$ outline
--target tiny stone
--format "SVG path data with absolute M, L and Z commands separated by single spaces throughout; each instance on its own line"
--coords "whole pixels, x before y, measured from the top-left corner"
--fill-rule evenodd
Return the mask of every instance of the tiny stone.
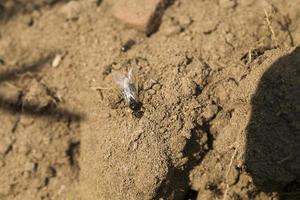
M 52 62 L 52 67 L 58 67 L 59 63 L 60 64 L 62 57 L 61 55 L 57 54 Z
M 183 28 L 187 28 L 192 22 L 191 18 L 187 16 L 183 15 L 184 16 L 180 16 L 178 20 L 181 27 Z
M 157 92 L 153 89 L 149 89 L 151 90 L 148 90 L 149 94 L 153 95 Z
M 207 144 L 208 140 L 208 136 L 207 133 L 203 133 L 203 134 L 199 142 L 200 145 L 203 145 Z
M 193 39 L 193 37 L 189 35 L 186 35 L 183 39 L 187 41 L 192 41 Z
M 192 135 L 191 136 L 191 132 L 184 132 L 183 135 L 186 139 L 190 139 Z
M 167 28 L 164 30 L 164 34 L 167 36 L 170 36 L 178 34 L 181 32 L 181 27 L 177 25 L 171 25 L 171 26 Z
M 206 107 L 203 113 L 203 117 L 207 120 L 209 120 L 215 116 L 215 115 L 218 111 L 218 107 L 215 105 L 210 105 Z
M 144 84 L 143 88 L 144 90 L 148 90 L 152 88 L 154 84 L 152 81 L 146 81 Z
M 152 90 L 153 89 L 157 91 L 161 89 L 161 85 L 159 84 L 155 84 L 152 86 Z
M 200 28 L 202 28 L 202 32 L 205 34 L 209 34 L 215 30 L 218 26 L 219 22 L 213 19 L 211 20 L 204 20 L 203 23 L 202 27 Z

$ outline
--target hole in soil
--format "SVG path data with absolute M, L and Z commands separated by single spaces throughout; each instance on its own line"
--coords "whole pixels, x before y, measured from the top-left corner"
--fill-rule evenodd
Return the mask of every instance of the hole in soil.
M 197 198 L 198 192 L 192 189 L 189 189 L 187 193 L 184 198 L 184 200 L 196 200 Z

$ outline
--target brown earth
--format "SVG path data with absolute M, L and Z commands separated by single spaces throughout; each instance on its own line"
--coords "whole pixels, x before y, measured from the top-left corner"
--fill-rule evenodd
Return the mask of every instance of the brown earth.
M 300 99 L 300 46 L 300 2 L 279 0 L 177 0 L 164 12 L 159 29 L 149 36 L 124 25 L 112 17 L 111 9 L 116 0 L 46 1 L 22 0 L 6 0 L 0 3 L 0 195 L 2 200 L 33 199 L 86 200 L 119 199 L 300 199 Z M 144 115 L 140 118 L 136 118 L 114 88 L 111 78 L 111 70 L 125 70 L 131 67 L 136 69 L 140 87 L 139 97 L 143 105 Z M 126 51 L 121 47 L 128 41 L 133 41 Z

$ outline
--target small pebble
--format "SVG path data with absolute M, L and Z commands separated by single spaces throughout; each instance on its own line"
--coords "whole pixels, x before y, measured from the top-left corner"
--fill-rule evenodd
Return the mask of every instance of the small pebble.
M 152 90 L 153 89 L 157 91 L 161 89 L 161 85 L 159 84 L 155 84 L 152 86 Z
M 58 67 L 62 59 L 62 56 L 59 54 L 57 54 L 53 60 L 52 63 L 52 67 Z
M 219 21 L 212 19 L 210 20 L 205 20 L 203 21 L 203 25 L 201 26 L 202 30 L 203 33 L 205 34 L 209 34 L 213 32 L 213 31 L 217 29 L 219 22 Z
M 183 15 L 179 17 L 178 21 L 181 27 L 185 29 L 186 28 L 192 23 L 192 21 L 190 17 Z
M 172 25 L 168 27 L 164 30 L 164 34 L 167 36 L 172 36 L 180 33 L 181 31 L 181 27 L 177 25 Z
M 149 89 L 148 92 L 149 94 L 153 95 L 157 92 L 153 89 Z
M 211 119 L 215 116 L 218 111 L 218 107 L 215 105 L 209 105 L 204 109 L 203 116 L 206 120 L 210 120 Z

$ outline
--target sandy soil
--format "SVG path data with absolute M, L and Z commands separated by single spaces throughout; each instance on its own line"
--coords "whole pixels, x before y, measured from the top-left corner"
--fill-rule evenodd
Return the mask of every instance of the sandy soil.
M 159 29 L 149 36 L 124 25 L 112 17 L 111 9 L 116 0 L 47 1 L 27 0 L 5 0 L 0 3 L 0 199 L 6 200 L 31 199 L 51 200 L 140 199 L 209 199 L 300 199 L 300 46 L 300 5 L 299 1 L 269 0 L 177 0 L 164 12 Z M 139 97 L 143 105 L 143 117 L 135 117 L 114 87 L 111 77 L 112 70 L 128 70 L 131 66 L 136 70 L 139 84 Z M 121 46 L 132 39 L 135 43 L 124 52 Z

